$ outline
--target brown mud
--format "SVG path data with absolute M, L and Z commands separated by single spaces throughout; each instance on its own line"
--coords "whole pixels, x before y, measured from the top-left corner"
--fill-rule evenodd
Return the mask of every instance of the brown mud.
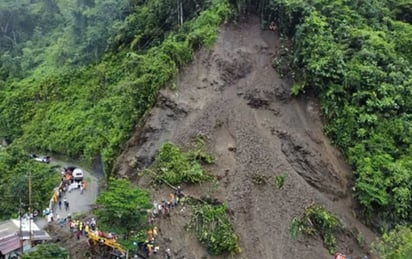
M 233 223 L 240 238 L 241 253 L 234 258 L 333 258 L 323 246 L 320 237 L 299 237 L 297 241 L 292 239 L 289 230 L 292 219 L 301 215 L 306 207 L 313 203 L 319 203 L 341 219 L 347 231 L 338 236 L 338 250 L 354 258 L 361 258 L 367 253 L 368 245 L 376 236 L 356 219 L 350 185 L 351 172 L 337 149 L 333 147 L 323 133 L 318 101 L 312 97 L 290 98 L 290 83 L 273 70 L 271 63 L 278 52 L 280 43 L 278 35 L 272 31 L 261 31 L 258 18 L 251 18 L 246 22 L 224 26 L 214 47 L 197 52 L 192 63 L 180 73 L 176 81 L 177 90 L 165 89 L 160 91 L 156 105 L 137 128 L 117 162 L 116 170 L 119 176 L 126 176 L 144 187 L 148 187 L 136 173 L 151 165 L 161 144 L 168 141 L 187 148 L 199 134 L 204 137 L 209 151 L 216 159 L 216 164 L 207 169 L 220 181 L 199 186 L 183 186 L 185 192 L 198 196 L 208 195 L 227 202 L 232 212 Z M 190 207 L 181 206 L 174 209 L 170 218 L 163 219 L 157 223 L 162 231 L 160 237 L 161 249 L 171 248 L 176 258 L 204 258 L 208 254 L 198 243 L 193 233 L 184 230 L 184 226 L 190 221 Z M 165 186 L 152 191 L 153 199 L 159 201 L 166 198 L 171 190 Z M 287 174 L 283 188 L 279 189 L 274 184 L 274 176 Z M 358 232 L 362 233 L 366 246 L 361 248 L 355 239 Z M 253 180 L 256 175 L 267 179 L 266 184 L 257 185 Z

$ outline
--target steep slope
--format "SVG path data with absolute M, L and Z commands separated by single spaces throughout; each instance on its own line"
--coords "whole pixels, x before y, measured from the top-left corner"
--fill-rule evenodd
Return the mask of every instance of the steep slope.
M 366 253 L 356 242 L 355 235 L 360 230 L 368 245 L 374 237 L 373 233 L 361 224 L 354 216 L 349 180 L 351 173 L 339 153 L 322 133 L 322 124 L 317 101 L 311 98 L 301 99 L 292 99 L 289 92 L 290 84 L 284 80 L 272 69 L 271 62 L 279 47 L 279 39 L 277 34 L 271 31 L 261 31 L 258 19 L 250 18 L 247 22 L 222 28 L 218 41 L 212 49 L 199 51 L 191 65 L 182 71 L 176 82 L 177 90 L 164 89 L 159 94 L 157 104 L 147 116 L 128 143 L 117 163 L 118 174 L 138 181 L 137 172 L 151 164 L 161 144 L 169 140 L 181 146 L 188 146 L 198 134 L 204 136 L 209 150 L 216 158 L 216 164 L 209 169 L 219 180 L 218 187 L 205 185 L 200 187 L 186 186 L 184 191 L 199 195 L 208 194 L 228 202 L 243 251 L 238 258 L 331 258 L 319 238 L 292 240 L 289 231 L 290 224 L 293 218 L 302 214 L 305 207 L 315 202 L 323 205 L 342 220 L 346 228 L 355 234 L 346 233 L 340 235 L 338 242 L 339 251 L 349 254 L 354 258 L 359 258 Z M 176 253 L 187 258 L 199 258 L 205 253 L 193 240 L 193 235 L 182 229 L 189 219 L 183 212 L 177 211 L 168 222 L 159 222 L 163 239 Z M 280 190 L 273 184 L 274 176 L 287 173 L 285 184 Z M 167 187 L 153 192 L 153 199 L 160 200 L 168 193 Z M 259 185 L 254 182 L 255 177 L 267 178 L 267 183 Z

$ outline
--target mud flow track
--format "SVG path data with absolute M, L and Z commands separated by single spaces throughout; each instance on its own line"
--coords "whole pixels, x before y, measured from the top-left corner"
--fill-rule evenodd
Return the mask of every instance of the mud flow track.
M 291 99 L 290 94 L 290 84 L 284 80 L 273 70 L 271 63 L 278 51 L 280 42 L 277 34 L 271 31 L 261 31 L 258 19 L 250 18 L 247 22 L 235 25 L 228 25 L 223 28 L 214 48 L 196 53 L 193 63 L 181 72 L 176 83 L 178 90 L 163 89 L 159 94 L 157 103 L 131 138 L 117 164 L 118 173 L 137 181 L 136 172 L 150 165 L 162 143 L 169 141 L 185 147 L 199 134 L 205 137 L 209 150 L 217 159 L 216 163 L 210 170 L 219 180 L 218 188 L 200 187 L 186 187 L 186 190 L 200 195 L 213 189 L 212 194 L 222 200 L 226 200 L 233 211 L 233 222 L 240 237 L 243 253 L 237 258 L 330 258 L 319 237 L 306 239 L 292 240 L 288 231 L 292 218 L 302 214 L 305 207 L 314 202 L 324 205 L 342 220 L 346 228 L 360 230 L 368 243 L 374 238 L 373 234 L 353 217 L 352 199 L 348 182 L 350 171 L 335 148 L 329 142 L 322 132 L 322 126 L 318 103 L 314 98 Z M 161 228 L 167 246 L 171 247 L 177 254 L 186 258 L 200 258 L 206 253 L 196 243 L 195 238 L 182 229 L 190 218 L 184 212 L 177 212 L 170 222 L 162 223 Z M 366 253 L 357 245 L 354 236 L 343 235 L 338 242 L 338 250 L 357 258 Z M 271 182 L 275 175 L 288 174 L 283 189 L 276 189 Z M 257 174 L 269 179 L 266 185 L 256 185 L 252 179 Z M 168 189 L 153 192 L 154 199 L 161 199 L 161 195 L 167 195 Z

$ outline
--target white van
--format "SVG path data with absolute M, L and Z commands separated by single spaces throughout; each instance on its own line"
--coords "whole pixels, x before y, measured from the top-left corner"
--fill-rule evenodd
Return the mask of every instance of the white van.
M 84 176 L 83 171 L 79 168 L 75 168 L 73 171 L 72 176 L 73 174 L 73 179 L 76 181 L 82 181 Z

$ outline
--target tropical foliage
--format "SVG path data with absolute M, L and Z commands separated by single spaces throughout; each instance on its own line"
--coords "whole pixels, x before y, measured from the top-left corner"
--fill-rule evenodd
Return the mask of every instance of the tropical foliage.
M 229 254 L 234 255 L 241 252 L 239 245 L 239 239 L 234 230 L 232 223 L 231 223 L 227 213 L 228 208 L 225 204 L 215 206 L 207 204 L 198 204 L 193 206 L 193 214 L 191 222 L 188 227 L 194 230 L 199 241 L 206 246 L 210 254 L 214 255 Z
M 411 96 L 412 92 L 411 47 L 412 26 L 410 22 L 410 1 L 342 1 L 320 0 L 311 1 L 297 0 L 273 0 L 271 1 L 234 1 L 239 5 L 260 10 L 265 23 L 276 22 L 282 36 L 293 38 L 292 49 L 285 59 L 294 70 L 295 87 L 291 90 L 296 94 L 311 91 L 319 94 L 322 105 L 322 112 L 327 123 L 325 130 L 332 140 L 343 150 L 355 173 L 356 196 L 363 209 L 368 220 L 380 219 L 397 222 L 412 221 L 412 159 L 412 120 L 411 116 L 412 108 Z
M 403 259 L 412 258 L 412 232 L 411 228 L 406 227 L 402 226 L 398 226 L 393 230 L 388 233 L 385 233 L 380 241 L 373 243 L 373 249 L 376 254 L 380 255 L 381 258 L 390 259 Z
M 0 40 L 10 43 L 3 46 L 0 79 L 0 137 L 4 137 L 9 143 L 29 149 L 34 148 L 81 158 L 91 161 L 97 154 L 102 156 L 106 171 L 109 175 L 116 156 L 136 121 L 152 106 L 158 90 L 175 77 L 179 68 L 191 60 L 193 48 L 197 48 L 202 45 L 210 45 L 216 37 L 218 25 L 226 19 L 230 12 L 228 4 L 223 0 L 205 1 L 200 4 L 196 1 L 185 1 L 184 10 L 192 14 L 185 17 L 182 25 L 172 18 L 175 10 L 173 1 L 67 1 L 67 5 L 61 6 L 54 1 L 28 1 L 24 2 L 6 1 L 0 5 L 0 11 L 5 13 L 2 23 L 8 30 L 2 34 Z M 54 3 L 53 11 L 47 12 L 39 11 L 46 2 Z M 61 13 L 47 23 L 37 17 L 43 15 L 51 15 L 56 13 Z M 24 23 L 33 25 L 25 28 Z M 34 61 L 27 65 L 22 62 Z M 13 20 L 16 17 L 25 21 Z M 27 43 L 36 45 L 27 47 Z M 103 54 L 104 50 L 111 50 Z M 171 30 L 175 32 L 165 33 Z
M 128 238 L 130 231 L 136 231 L 144 229 L 147 223 L 147 210 L 152 207 L 150 199 L 149 193 L 131 185 L 129 181 L 125 179 L 112 179 L 108 182 L 109 188 L 100 194 L 97 199 L 97 208 L 95 212 L 99 222 L 99 228 L 116 233 L 121 234 L 124 239 Z
M 313 204 L 306 208 L 302 217 L 292 219 L 290 230 L 292 238 L 296 239 L 299 233 L 303 233 L 309 235 L 320 235 L 323 241 L 325 246 L 329 251 L 333 255 L 336 251 L 336 235 L 342 228 L 342 224 L 340 220 L 333 215 L 327 210 L 322 206 L 317 204 Z
M 101 154 L 107 174 L 110 175 L 113 163 L 134 125 L 153 104 L 159 89 L 174 79 L 179 69 L 191 60 L 193 50 L 203 45 L 210 46 L 216 38 L 218 27 L 231 14 L 231 2 L 235 15 L 239 16 L 251 9 L 261 14 L 263 27 L 274 20 L 282 37 L 292 38 L 292 50 L 283 48 L 282 58 L 273 62 L 277 66 L 286 61 L 293 71 L 290 75 L 295 81 L 292 91 L 294 95 L 310 92 L 320 95 L 324 118 L 327 123 L 325 131 L 344 152 L 355 173 L 354 177 L 356 197 L 369 222 L 411 223 L 412 219 L 412 98 L 412 72 L 411 67 L 412 21 L 410 0 L 370 0 L 366 1 L 328 0 L 235 0 L 183 1 L 182 12 L 176 10 L 176 0 L 19 0 L 3 0 L 0 4 L 0 138 L 9 144 L 8 148 L 0 150 L 0 171 L 1 217 L 8 217 L 18 212 L 15 201 L 21 197 L 25 208 L 28 199 L 27 176 L 31 171 L 33 183 L 33 204 L 40 208 L 49 198 L 50 186 L 55 186 L 58 180 L 51 167 L 27 160 L 27 150 L 43 150 L 91 160 Z M 199 154 L 190 156 L 175 146 L 167 146 L 164 150 L 164 168 L 171 172 L 177 167 L 198 175 L 199 168 L 193 161 L 199 161 Z
M 69 252 L 65 249 L 55 244 L 43 244 L 36 246 L 36 250 L 29 253 L 23 254 L 22 259 L 66 259 L 70 258 L 69 256 Z
M 16 1 L 4 0 L 0 5 L 0 141 L 8 143 L 8 148 L 0 150 L 1 194 L 1 218 L 17 214 L 19 206 L 15 202 L 20 196 L 26 208 L 28 199 L 27 172 L 32 172 L 34 194 L 33 201 L 40 207 L 51 198 L 51 190 L 58 182 L 58 174 L 52 175 L 53 170 L 45 165 L 35 164 L 25 157 L 28 150 L 42 150 L 48 153 L 59 153 L 89 161 L 98 156 L 102 157 L 108 178 L 114 161 L 134 125 L 153 104 L 158 91 L 174 78 L 181 67 L 192 60 L 192 51 L 204 45 L 210 46 L 217 37 L 218 26 L 227 19 L 231 8 L 225 0 L 198 1 L 194 0 L 182 1 L 180 19 L 176 16 L 175 0 L 150 0 L 146 1 L 132 0 L 64 0 L 60 1 L 38 0 Z M 96 213 L 101 228 L 123 234 L 137 236 L 128 232 L 144 224 L 145 209 L 149 208 L 148 194 L 132 186 L 125 180 L 109 180 L 110 188 L 99 196 Z M 188 159 L 200 161 L 211 158 L 200 152 L 188 155 Z
M 170 184 L 175 185 L 183 183 L 198 183 L 210 179 L 210 176 L 207 175 L 201 164 L 202 161 L 212 162 L 213 161 L 211 157 L 203 152 L 200 148 L 185 152 L 175 145 L 171 143 L 166 143 L 161 146 L 158 157 L 155 164 L 155 175 L 153 175 L 157 181 L 165 181 Z
M 29 185 L 31 177 L 31 200 L 32 208 L 41 211 L 48 206 L 49 202 L 52 197 L 54 187 L 58 186 L 60 179 L 60 172 L 51 166 L 33 160 L 21 150 L 14 148 L 0 150 L 0 165 L 2 165 L 0 169 L 0 197 L 0 219 L 8 219 L 11 217 L 17 217 L 20 208 L 22 213 L 28 213 L 30 203 L 29 196 Z

